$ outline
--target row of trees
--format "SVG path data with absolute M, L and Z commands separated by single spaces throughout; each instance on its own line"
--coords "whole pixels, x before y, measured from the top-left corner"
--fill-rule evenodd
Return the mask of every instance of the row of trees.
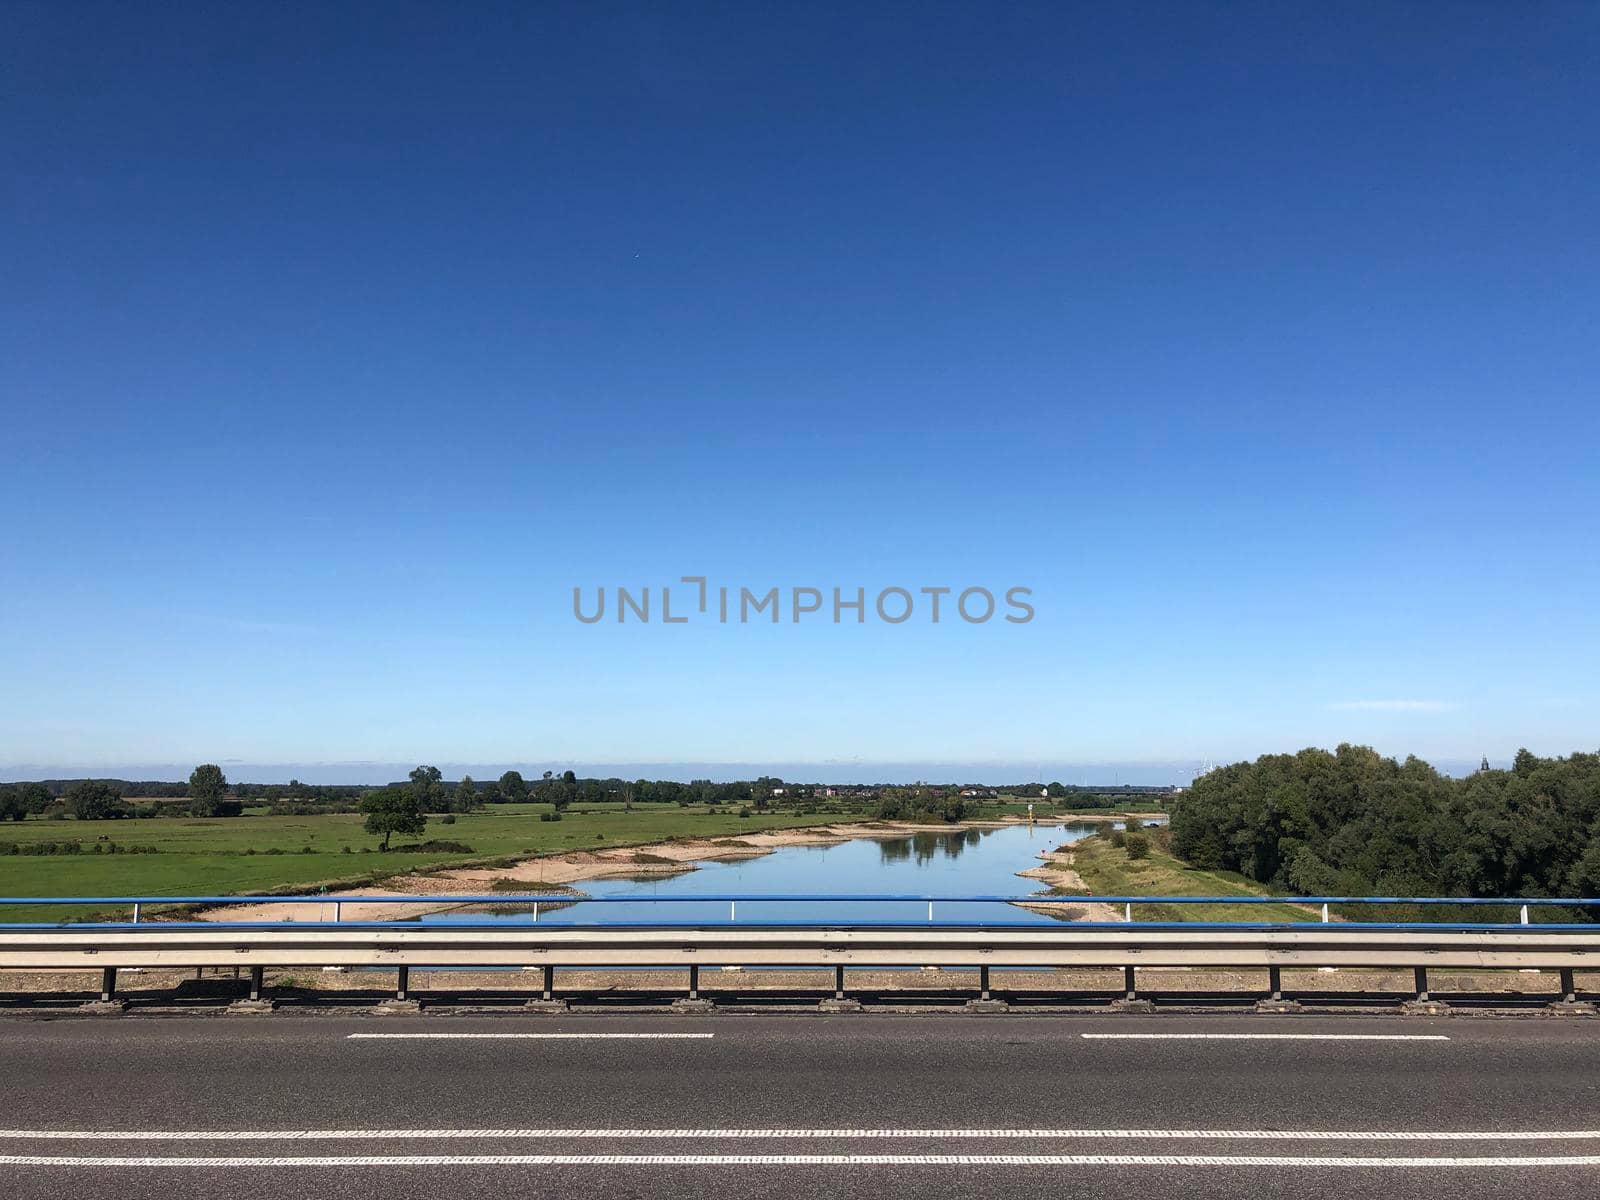
M 1202 777 L 1172 805 L 1171 826 L 1174 852 L 1199 867 L 1232 869 L 1260 882 L 1302 894 L 1500 896 L 1600 895 L 1600 753 L 1545 759 L 1520 750 L 1510 770 L 1481 769 L 1467 778 L 1449 778 L 1414 756 L 1401 762 L 1346 743 L 1331 753 L 1316 748 L 1223 767 Z
M 947 790 L 890 788 L 885 790 L 874 811 L 874 818 L 881 820 L 912 821 L 922 823 L 959 823 L 968 813 L 968 804 L 960 795 Z
M 907 793 L 924 793 L 923 816 L 963 792 L 980 799 L 1010 794 L 1036 800 L 1044 789 L 1056 805 L 1080 808 L 1105 807 L 1125 803 L 1127 789 L 1101 794 L 1056 783 L 1019 785 L 1014 788 L 918 784 L 909 789 L 887 785 L 840 785 L 796 784 L 769 775 L 746 781 L 579 778 L 571 769 L 530 780 L 514 769 L 491 781 L 445 780 L 437 767 L 419 766 L 406 781 L 387 786 L 409 790 L 425 813 L 470 812 L 489 804 L 539 802 L 563 809 L 574 803 L 675 804 L 680 806 L 749 807 L 760 812 L 776 805 L 803 806 L 821 803 L 857 808 L 889 800 L 893 809 L 903 808 Z M 130 782 L 122 780 L 54 780 L 0 786 L 0 820 L 21 819 L 47 811 L 70 813 L 83 805 L 66 805 L 66 796 L 85 783 L 98 783 L 124 799 L 157 798 L 167 803 L 138 806 L 130 812 L 114 805 L 105 816 L 152 816 L 184 813 L 204 817 L 239 817 L 247 804 L 266 804 L 272 812 L 297 815 L 358 811 L 360 800 L 375 789 L 362 785 L 335 785 L 230 783 L 218 764 L 197 765 L 187 782 Z

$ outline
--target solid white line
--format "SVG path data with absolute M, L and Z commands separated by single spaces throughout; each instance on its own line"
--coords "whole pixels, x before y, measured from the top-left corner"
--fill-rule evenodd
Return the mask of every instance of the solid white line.
M 227 1130 L 0 1130 L 0 1140 L 127 1141 L 221 1141 L 587 1139 L 650 1140 L 687 1139 L 823 1140 L 965 1139 L 1010 1140 L 1042 1139 L 1342 1141 L 1461 1142 L 1600 1140 L 1600 1129 L 1572 1130 L 1462 1131 L 1129 1129 L 1070 1129 L 952 1128 L 948 1129 L 786 1128 L 529 1128 L 455 1129 Z
M 513 1039 L 562 1040 L 654 1040 L 711 1039 L 714 1033 L 661 1032 L 649 1033 L 565 1033 L 555 1032 L 533 1033 L 456 1033 L 353 1033 L 347 1035 L 347 1040 L 490 1040 Z
M 1094 1040 L 1279 1040 L 1302 1041 L 1370 1041 L 1383 1042 L 1450 1041 L 1447 1035 L 1316 1034 L 1304 1033 L 1081 1033 L 1080 1038 Z
M 1456 1142 L 1600 1141 L 1600 1130 L 847 1130 L 593 1130 L 558 1130 L 554 1128 L 524 1128 L 520 1130 L 0 1130 L 0 1138 L 6 1141 L 181 1142 L 274 1141 L 400 1141 L 404 1139 L 445 1141 L 546 1138 L 553 1139 L 749 1139 L 782 1141 L 834 1139 L 984 1139 L 1015 1142 L 1019 1139 L 1096 1139 L 1184 1141 Z
M 345 1167 L 492 1166 L 652 1166 L 656 1165 L 851 1166 L 969 1166 L 1157 1166 L 1419 1168 L 1460 1167 L 1481 1168 L 1517 1168 L 1563 1166 L 1600 1166 L 1600 1156 L 1503 1157 L 1393 1157 L 1150 1155 L 693 1155 L 542 1155 L 453 1155 L 272 1157 L 81 1157 L 16 1155 L 0 1156 L 0 1165 L 57 1167 L 134 1168 Z

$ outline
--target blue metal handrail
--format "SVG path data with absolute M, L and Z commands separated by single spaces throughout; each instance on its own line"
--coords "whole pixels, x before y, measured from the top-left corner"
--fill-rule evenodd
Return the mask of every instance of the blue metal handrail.
M 914 894 L 744 894 L 592 896 L 557 892 L 470 894 L 444 893 L 419 895 L 339 893 L 199 896 L 163 895 L 99 897 L 0 897 L 0 905 L 46 905 L 219 904 L 394 903 L 454 904 L 465 903 L 563 903 L 606 904 L 639 903 L 896 902 L 975 903 L 1049 903 L 1228 904 L 1455 905 L 1478 906 L 1600 906 L 1600 898 L 1513 897 L 1505 898 L 1208 895 L 1179 895 L 1039 894 L 1015 896 Z
M 918 894 L 751 894 L 592 896 L 546 893 L 517 893 L 413 895 L 314 894 L 255 896 L 0 897 L 0 906 L 132 907 L 132 922 L 0 923 L 0 930 L 35 931 L 65 928 L 120 929 L 140 927 L 145 905 L 201 905 L 212 906 L 314 904 L 334 906 L 332 921 L 162 922 L 165 929 L 302 929 L 336 925 L 348 929 L 416 929 L 416 921 L 341 921 L 343 904 L 530 905 L 535 922 L 542 906 L 637 904 L 729 904 L 729 920 L 693 918 L 695 928 L 824 928 L 887 929 L 932 928 L 1038 929 L 1039 923 L 1001 920 L 935 919 L 936 904 L 1047 905 L 1069 906 L 1087 902 L 1124 905 L 1124 922 L 1073 922 L 1074 929 L 1120 928 L 1259 931 L 1296 929 L 1312 922 L 1134 922 L 1133 905 L 1183 904 L 1323 906 L 1322 922 L 1328 930 L 1454 930 L 1463 932 L 1531 928 L 1528 909 L 1538 907 L 1597 908 L 1600 898 L 1368 897 L 1310 896 L 1139 896 L 1046 894 L 1018 896 L 957 896 Z M 1331 905 L 1510 906 L 1521 910 L 1519 921 L 1495 923 L 1443 922 L 1329 922 Z M 926 903 L 927 921 L 852 919 L 845 924 L 835 921 L 750 917 L 737 919 L 738 904 Z M 638 930 L 682 927 L 682 922 L 562 921 L 559 928 Z M 1593 924 L 1539 923 L 1541 931 L 1593 930 Z M 456 917 L 448 922 L 457 928 L 505 925 Z
M 696 919 L 689 925 L 682 922 L 553 922 L 539 927 L 566 931 L 691 929 L 698 930 L 731 928 L 745 930 L 795 929 L 884 931 L 917 929 L 1044 930 L 1059 928 L 1089 930 L 1287 932 L 1314 928 L 1340 937 L 1378 930 L 1480 932 L 1518 930 L 1545 932 L 1598 931 L 1595 924 L 1538 923 L 1366 922 L 1223 922 L 1075 921 L 1057 926 L 1037 922 L 958 920 L 919 921 L 851 920 L 847 925 L 823 921 Z M 424 925 L 414 921 L 156 922 L 0 923 L 0 932 L 83 930 L 237 931 L 344 930 L 430 930 L 530 929 L 534 926 L 485 921 L 453 920 L 446 923 Z

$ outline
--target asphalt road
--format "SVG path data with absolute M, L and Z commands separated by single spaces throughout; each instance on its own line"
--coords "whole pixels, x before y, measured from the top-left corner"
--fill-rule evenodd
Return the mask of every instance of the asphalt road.
M 1200 1016 L 647 1016 L 620 1017 L 238 1017 L 0 1021 L 1 1195 L 16 1197 L 384 1197 L 717 1197 L 1100 1197 L 1513 1197 L 1600 1194 L 1600 1021 L 1576 1019 Z

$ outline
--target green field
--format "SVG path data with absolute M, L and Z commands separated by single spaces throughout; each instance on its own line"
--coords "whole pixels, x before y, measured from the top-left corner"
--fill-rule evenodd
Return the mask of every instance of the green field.
M 835 814 L 755 814 L 743 819 L 733 811 L 671 805 L 574 805 L 555 823 L 538 819 L 552 810 L 545 804 L 502 804 L 480 812 L 457 815 L 453 825 L 431 816 L 425 834 L 403 842 L 438 840 L 461 843 L 471 851 L 407 851 L 400 841 L 387 853 L 377 852 L 379 838 L 364 832 L 360 814 L 293 816 L 244 815 L 236 818 L 158 818 L 84 822 L 36 818 L 0 826 L 0 897 L 244 894 L 363 883 L 420 869 L 703 836 L 717 836 L 854 820 L 860 817 Z M 0 921 L 112 915 L 115 908 L 6 907 Z M 10 854 L 9 843 L 78 842 L 79 854 Z M 157 853 L 122 853 L 148 845 Z M 113 843 L 120 852 L 104 852 Z
M 1101 818 L 1110 819 L 1127 812 L 1142 813 L 1165 812 L 1168 806 L 1168 798 L 1161 796 L 1142 796 L 1112 800 L 1103 807 L 1088 807 L 1084 797 L 1068 797 L 1058 801 L 1045 800 L 1038 797 L 1005 793 L 1000 795 L 997 801 L 984 801 L 985 814 L 992 810 L 1007 814 L 1026 814 L 1029 803 L 1035 805 L 1035 816 L 1042 818 L 1083 819 L 1092 821 Z
M 1190 866 L 1152 845 L 1147 859 L 1130 860 L 1125 850 L 1112 845 L 1105 837 L 1097 836 L 1071 844 L 1075 868 L 1091 892 L 1103 895 L 1228 895 L 1251 896 L 1270 894 L 1243 876 L 1228 871 L 1208 871 Z M 1290 904 L 1234 906 L 1226 905 L 1186 904 L 1135 906 L 1136 920 L 1187 921 L 1253 921 L 1298 922 L 1319 920 L 1319 916 L 1308 909 Z

